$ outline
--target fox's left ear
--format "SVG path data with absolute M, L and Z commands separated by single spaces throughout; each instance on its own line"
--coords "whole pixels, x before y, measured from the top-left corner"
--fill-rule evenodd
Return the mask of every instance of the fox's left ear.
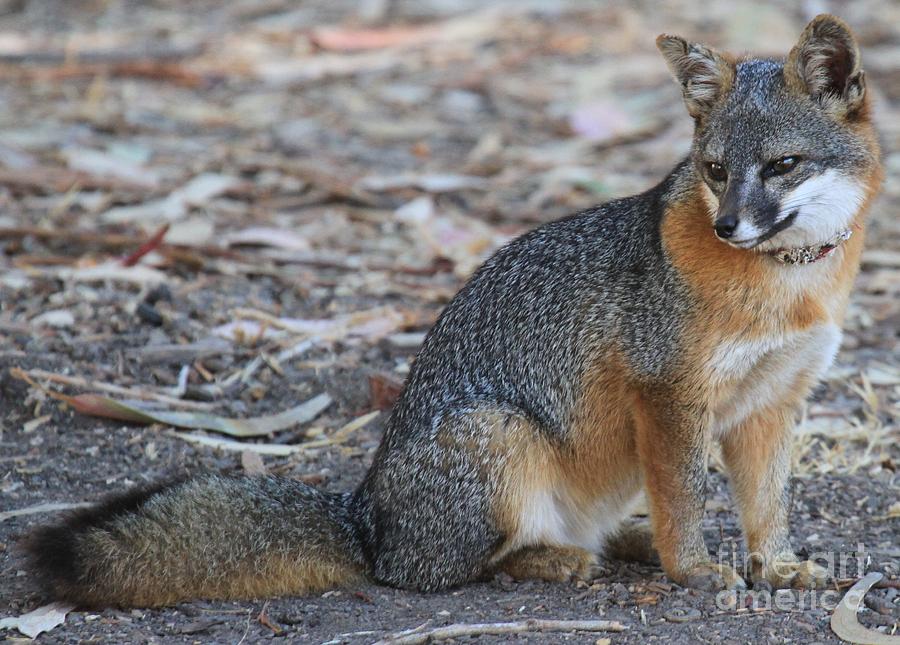
M 735 71 L 733 62 L 717 52 L 701 44 L 689 42 L 678 36 L 663 34 L 656 39 L 657 47 L 665 59 L 671 72 L 681 86 L 684 100 L 690 115 L 696 119 L 701 119 L 712 108 L 714 104 L 728 92 L 733 84 Z
M 790 89 L 810 95 L 827 108 L 841 108 L 848 113 L 855 111 L 862 106 L 865 95 L 865 78 L 860 66 L 859 50 L 852 32 L 846 23 L 835 16 L 823 14 L 813 19 L 804 30 L 799 40 L 788 56 L 784 69 L 785 81 Z

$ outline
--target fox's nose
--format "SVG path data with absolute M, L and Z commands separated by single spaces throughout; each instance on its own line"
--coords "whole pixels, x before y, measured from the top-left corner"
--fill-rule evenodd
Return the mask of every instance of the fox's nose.
M 732 237 L 738 225 L 738 219 L 734 214 L 729 214 L 715 220 L 714 227 L 716 235 L 722 239 L 727 239 Z

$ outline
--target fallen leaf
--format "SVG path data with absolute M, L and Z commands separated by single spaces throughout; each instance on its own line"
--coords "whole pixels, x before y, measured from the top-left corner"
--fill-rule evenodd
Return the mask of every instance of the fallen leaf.
M 142 285 L 153 285 L 163 283 L 167 279 L 165 273 L 151 267 L 139 264 L 131 267 L 123 267 L 119 261 L 110 261 L 95 266 L 70 268 L 64 267 L 58 270 L 59 279 L 77 282 L 102 282 L 106 281 L 132 283 Z
M 139 423 L 160 423 L 178 427 L 210 430 L 237 437 L 255 437 L 274 433 L 312 420 L 327 408 L 332 402 L 331 396 L 322 393 L 297 406 L 277 414 L 243 419 L 233 419 L 202 412 L 186 412 L 150 409 L 140 407 L 97 394 L 65 395 L 40 385 L 20 368 L 10 368 L 10 374 L 41 390 L 51 397 L 67 404 L 80 413 L 99 417 Z
M 437 215 L 432 199 L 426 196 L 418 198 L 397 209 L 394 214 L 397 219 L 409 224 L 426 243 L 436 257 L 446 258 L 453 262 L 454 272 L 458 277 L 466 278 L 483 262 L 485 256 L 508 240 L 508 236 L 500 235 L 491 227 L 478 219 L 455 213 Z
M 309 250 L 310 246 L 307 239 L 290 230 L 267 227 L 253 227 L 230 234 L 225 237 L 225 243 L 230 246 L 245 245 L 267 246 L 292 250 Z
M 52 414 L 46 414 L 39 417 L 33 419 L 23 424 L 22 429 L 22 433 L 28 433 L 32 432 L 52 418 Z
M 865 376 L 872 385 L 879 386 L 887 386 L 900 384 L 900 370 L 896 367 L 883 364 L 874 364 L 865 369 Z
M 360 337 L 370 341 L 376 341 L 405 326 L 414 321 L 414 316 L 408 312 L 389 307 L 378 307 L 368 310 L 364 310 L 342 315 L 329 319 L 305 319 L 276 317 L 262 311 L 247 309 L 239 309 L 234 312 L 237 317 L 254 318 L 257 322 L 244 320 L 231 322 L 213 329 L 213 333 L 239 342 L 243 339 L 261 337 L 266 338 L 281 335 L 279 331 L 315 336 L 322 340 L 337 340 L 348 337 Z
M 74 147 L 68 147 L 63 149 L 61 153 L 72 170 L 84 172 L 94 176 L 105 177 L 112 177 L 149 188 L 156 188 L 160 182 L 158 174 L 153 170 L 141 166 L 116 155 L 88 148 Z
M 267 469 L 261 456 L 257 453 L 247 450 L 246 450 L 241 453 L 241 464 L 245 473 L 249 475 L 263 475 L 267 473 Z
M 210 430 L 236 437 L 255 437 L 274 433 L 312 420 L 332 403 L 331 397 L 323 393 L 293 408 L 277 414 L 243 419 L 226 418 L 202 412 L 187 412 L 145 409 L 96 394 L 83 394 L 74 396 L 58 395 L 54 398 L 60 398 L 82 414 L 140 423 L 160 423 L 177 427 Z
M 0 629 L 15 629 L 30 638 L 35 638 L 40 634 L 51 630 L 55 627 L 64 623 L 67 613 L 74 609 L 74 605 L 58 602 L 54 602 L 17 617 L 12 617 L 0 619 Z
M 237 320 L 216 327 L 212 329 L 212 333 L 240 344 L 247 344 L 252 340 L 270 339 L 285 335 L 284 330 L 273 329 L 271 325 L 252 320 Z
M 251 443 L 209 436 L 201 434 L 170 431 L 168 434 L 188 442 L 222 450 L 240 452 L 251 451 L 262 455 L 285 456 L 328 446 L 337 445 L 347 440 L 351 433 L 362 428 L 379 415 L 380 411 L 373 411 L 350 422 L 335 432 L 329 437 L 298 444 L 290 445 L 270 443 Z
M 192 216 L 172 224 L 166 237 L 167 243 L 171 245 L 196 246 L 200 246 L 208 243 L 213 239 L 215 232 L 215 227 L 212 220 L 205 216 Z
M 483 177 L 452 174 L 429 174 L 423 175 L 401 174 L 388 176 L 369 176 L 361 179 L 358 183 L 359 188 L 375 192 L 382 192 L 404 188 L 418 188 L 427 192 L 435 193 L 448 192 L 467 189 L 473 189 L 486 190 L 489 186 L 489 182 Z
M 651 116 L 651 106 L 643 96 L 632 99 L 620 99 L 598 100 L 579 107 L 570 114 L 570 126 L 575 133 L 594 144 L 609 144 L 629 139 L 652 132 L 659 126 L 659 122 Z
M 191 207 L 204 205 L 211 199 L 240 185 L 240 180 L 231 176 L 212 173 L 201 173 L 163 199 L 145 202 L 137 205 L 112 208 L 101 215 L 100 220 L 109 223 L 147 222 L 166 221 L 170 222 L 181 219 L 186 215 Z
M 75 317 L 70 311 L 58 309 L 59 310 L 49 310 L 31 319 L 30 324 L 35 327 L 45 327 L 43 326 L 58 328 L 72 327 L 75 323 Z
M 423 44 L 429 42 L 438 33 L 438 29 L 433 26 L 424 26 L 404 27 L 400 26 L 381 29 L 350 29 L 330 27 L 321 27 L 313 30 L 312 39 L 320 48 L 328 50 L 355 51 Z
M 369 375 L 368 381 L 370 392 L 370 404 L 375 408 L 382 410 L 386 410 L 392 407 L 396 401 L 403 388 L 404 382 L 403 380 L 389 373 L 379 371 Z

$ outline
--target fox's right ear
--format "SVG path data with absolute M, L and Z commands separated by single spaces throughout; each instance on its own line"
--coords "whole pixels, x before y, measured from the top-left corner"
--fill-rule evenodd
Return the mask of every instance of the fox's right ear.
M 702 118 L 717 100 L 727 92 L 733 84 L 735 72 L 734 64 L 722 55 L 707 47 L 696 43 L 691 43 L 678 36 L 663 34 L 657 38 L 656 43 L 673 75 L 681 86 L 684 99 L 689 113 L 696 119 Z
M 784 70 L 786 84 L 795 91 L 808 94 L 827 109 L 853 112 L 863 104 L 865 93 L 865 77 L 860 65 L 860 54 L 854 37 L 847 24 L 835 16 L 823 14 L 813 19 L 806 27 L 799 40 L 787 57 Z

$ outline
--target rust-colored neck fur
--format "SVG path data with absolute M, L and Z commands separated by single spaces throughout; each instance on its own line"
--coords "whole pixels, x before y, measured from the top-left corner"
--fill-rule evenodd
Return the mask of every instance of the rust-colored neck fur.
M 807 328 L 820 322 L 841 323 L 852 283 L 858 270 L 865 234 L 865 214 L 880 185 L 882 170 L 875 166 L 866 180 L 867 191 L 865 200 L 853 221 L 853 237 L 822 261 L 806 265 L 787 265 L 779 263 L 766 254 L 734 248 L 718 240 L 711 227 L 709 214 L 698 184 L 694 191 L 665 214 L 662 226 L 663 245 L 669 258 L 701 303 L 700 316 L 719 332 L 754 335 Z

